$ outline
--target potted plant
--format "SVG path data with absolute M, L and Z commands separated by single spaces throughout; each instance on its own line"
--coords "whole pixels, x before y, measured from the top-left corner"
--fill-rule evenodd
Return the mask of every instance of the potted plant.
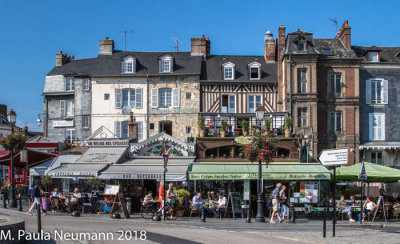
M 232 124 L 228 124 L 228 136 L 233 136 L 233 133 L 232 128 L 233 128 Z
M 222 120 L 221 123 L 221 127 L 220 131 L 221 137 L 225 137 L 226 135 L 227 126 L 227 122 L 224 120 Z
M 187 190 L 183 189 L 178 189 L 177 191 L 176 189 L 177 197 L 176 195 L 177 205 L 177 213 L 178 217 L 183 217 L 184 215 L 184 203 L 185 199 L 190 197 L 190 193 Z
M 249 121 L 246 120 L 242 120 L 241 123 L 243 134 L 243 136 L 248 136 L 249 128 Z
M 271 128 L 271 120 L 267 119 L 269 120 L 265 120 L 264 128 L 265 130 L 264 134 L 267 136 L 271 135 L 270 134 Z
M 52 183 L 52 178 L 50 176 L 46 175 L 45 176 L 41 176 L 40 179 L 41 184 L 44 188 L 45 192 L 47 192 L 43 198 L 42 199 L 42 205 L 44 210 L 49 211 L 51 205 L 48 193 L 48 188 Z
M 205 117 L 203 116 L 199 116 L 198 121 L 199 130 L 200 137 L 205 137 Z
M 236 137 L 240 136 L 240 133 L 241 129 L 239 128 L 235 128 L 234 131 Z
M 287 117 L 285 120 L 284 129 L 285 137 L 290 137 L 291 133 L 291 131 L 293 123 L 293 119 L 291 117 Z
M 244 158 L 244 153 L 242 152 L 240 152 L 239 155 L 240 158 Z

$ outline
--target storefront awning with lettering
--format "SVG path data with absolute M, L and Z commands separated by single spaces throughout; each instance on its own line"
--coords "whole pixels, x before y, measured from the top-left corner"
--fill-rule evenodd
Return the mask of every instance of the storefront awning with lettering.
M 107 148 L 89 148 L 81 157 L 76 160 L 76 163 L 91 163 L 112 164 L 121 162 L 122 160 L 128 156 L 127 147 L 111 147 Z
M 47 175 L 49 175 L 55 178 L 84 178 L 94 176 L 99 176 L 99 173 L 103 170 L 108 166 L 107 164 L 95 163 L 62 163 L 60 167 L 47 171 Z
M 189 166 L 189 179 L 192 180 L 254 180 L 258 179 L 258 163 L 194 163 Z M 330 172 L 327 168 L 320 164 L 308 163 L 290 163 L 280 164 L 272 163 L 267 165 L 265 164 L 262 165 L 262 179 L 267 180 L 330 180 Z
M 163 180 L 163 176 L 164 170 L 162 157 L 148 157 L 144 156 L 142 157 L 135 157 L 134 159 L 121 164 L 116 164 L 112 165 L 104 171 L 102 172 L 100 177 L 106 179 L 133 179 L 156 180 Z M 171 157 L 168 161 L 166 176 L 166 181 L 183 181 L 187 180 L 187 173 L 188 165 L 194 161 L 195 157 Z

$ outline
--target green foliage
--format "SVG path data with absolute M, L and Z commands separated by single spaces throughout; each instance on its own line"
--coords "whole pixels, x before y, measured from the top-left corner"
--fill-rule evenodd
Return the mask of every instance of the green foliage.
M 179 156 L 183 154 L 182 153 L 180 150 L 173 148 L 169 151 L 170 153 L 171 154 Z
M 205 117 L 203 116 L 199 116 L 198 121 L 198 125 L 200 130 L 205 130 Z
M 275 151 L 275 146 L 273 141 L 269 138 L 263 135 L 259 135 L 261 136 L 253 136 L 252 139 L 251 143 L 246 145 L 245 146 L 242 151 L 243 151 L 247 159 L 248 159 L 252 162 L 255 162 L 260 160 L 265 163 L 269 163 L 271 161 Z
M 150 151 L 154 154 L 160 154 L 161 152 L 162 151 L 158 148 L 154 148 Z
M 249 121 L 245 120 L 243 120 L 241 121 L 242 131 L 247 131 L 248 133 L 249 129 Z
M 18 132 L 5 136 L 1 139 L 0 140 L 0 145 L 6 149 L 7 150 L 11 151 L 11 150 L 15 153 L 21 150 L 25 147 L 25 141 L 26 139 L 24 133 Z
M 190 197 L 190 193 L 186 190 L 182 188 L 177 190 L 176 189 L 177 197 L 176 195 L 177 203 L 177 209 L 179 210 L 183 210 L 184 208 L 184 202 L 185 198 Z
M 46 176 L 41 176 L 40 179 L 41 185 L 42 185 L 46 187 L 52 184 L 52 178 L 50 176 L 44 175 Z
M 93 189 L 97 187 L 101 183 L 102 179 L 98 178 L 95 176 L 91 176 L 90 178 L 86 180 L 86 184 L 91 188 Z
M 269 120 L 265 120 L 265 125 L 264 123 L 265 131 L 270 132 L 271 128 L 271 120 L 267 119 Z
M 223 120 L 221 122 L 221 131 L 226 131 L 227 129 L 227 121 Z
M 289 117 L 285 118 L 285 120 L 284 129 L 287 130 L 285 129 L 291 130 L 293 123 L 293 118 Z

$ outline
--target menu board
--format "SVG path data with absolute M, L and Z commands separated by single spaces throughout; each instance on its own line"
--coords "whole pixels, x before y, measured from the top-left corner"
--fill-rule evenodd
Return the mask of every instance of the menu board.
M 299 202 L 302 203 L 317 203 L 318 201 L 318 182 L 300 182 Z
M 105 185 L 104 194 L 105 195 L 117 195 L 118 191 L 119 193 L 119 187 L 121 186 L 117 185 L 107 185 L 109 184 Z

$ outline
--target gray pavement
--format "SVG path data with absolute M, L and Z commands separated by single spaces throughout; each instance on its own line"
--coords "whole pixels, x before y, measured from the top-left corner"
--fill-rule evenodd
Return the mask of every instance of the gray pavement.
M 76 218 L 69 215 L 50 214 L 42 217 L 42 229 L 52 234 L 56 231 L 61 231 L 74 233 L 97 232 L 112 233 L 114 239 L 110 240 L 92 241 L 94 240 L 80 241 L 54 240 L 54 234 L 50 242 L 42 242 L 32 241 L 27 243 L 153 243 L 171 243 L 175 244 L 186 243 L 281 243 L 394 243 L 400 243 L 400 223 L 368 223 L 364 224 L 344 222 L 339 221 L 336 230 L 336 237 L 332 239 L 332 224 L 328 223 L 327 239 L 322 239 L 322 221 L 318 220 L 298 219 L 297 224 L 281 223 L 283 224 L 255 223 L 246 224 L 244 219 L 220 219 L 208 218 L 205 224 L 201 222 L 198 217 L 188 218 L 179 218 L 175 221 L 165 221 L 157 222 L 142 219 L 135 214 L 132 219 L 111 219 L 106 215 L 97 215 L 91 214 Z M 9 215 L 18 215 L 26 220 L 26 230 L 33 232 L 37 230 L 36 216 L 28 216 L 17 211 L 8 209 L 4 210 L 0 208 L 0 214 Z M 146 230 L 146 240 L 116 240 L 121 234 L 123 230 L 125 235 L 127 230 L 135 231 L 139 234 L 141 230 Z M 129 238 L 129 235 L 121 238 L 124 239 Z

